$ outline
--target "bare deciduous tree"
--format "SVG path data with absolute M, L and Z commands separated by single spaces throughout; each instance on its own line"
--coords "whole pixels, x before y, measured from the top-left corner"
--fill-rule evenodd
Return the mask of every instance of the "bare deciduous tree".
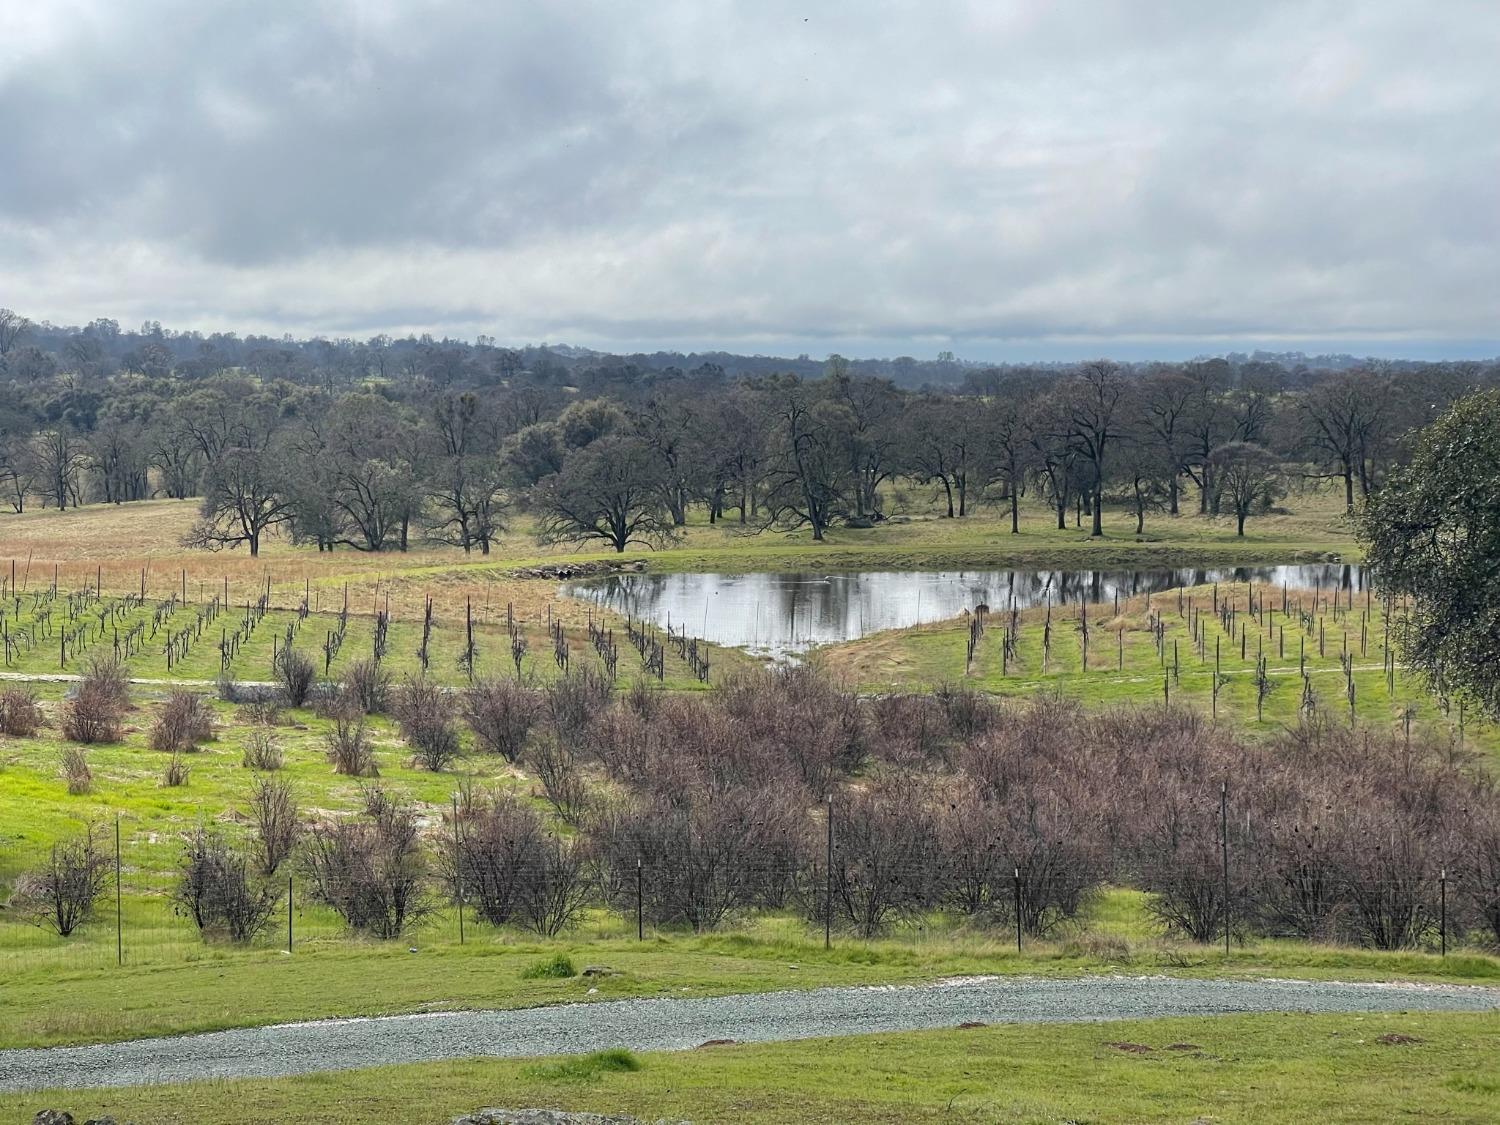
M 1283 470 L 1280 460 L 1268 450 L 1260 446 L 1241 442 L 1221 446 L 1211 457 L 1222 498 L 1236 517 L 1237 535 L 1243 537 L 1245 520 L 1255 512 L 1267 510 L 1284 492 L 1282 484 Z
M 31 322 L 25 317 L 7 308 L 0 308 L 0 363 L 13 350 L 31 326 Z
M 939 874 L 940 857 L 930 812 L 920 788 L 909 783 L 896 782 L 847 793 L 831 804 L 834 842 L 832 874 L 833 913 L 862 937 L 878 936 L 895 918 L 917 916 L 934 906 L 941 897 Z
M 211 740 L 214 736 L 215 723 L 213 713 L 204 697 L 196 693 L 184 691 L 174 691 L 155 716 L 148 734 L 148 744 L 152 749 L 177 753 L 195 751 L 200 743 Z
M 526 763 L 535 773 L 543 788 L 544 795 L 559 817 L 569 825 L 579 825 L 591 805 L 590 788 L 575 754 L 561 741 L 552 737 L 544 737 L 533 741 L 525 758 Z
M 300 651 L 286 646 L 277 652 L 274 666 L 274 670 L 286 697 L 286 702 L 294 707 L 301 707 L 307 700 L 317 674 L 313 660 Z
M 487 752 L 498 754 L 510 763 L 520 758 L 532 729 L 542 714 L 542 702 L 538 693 L 521 683 L 505 679 L 479 680 L 463 692 L 460 698 L 460 708 L 464 719 L 479 745 Z
M 421 844 L 417 815 L 411 807 L 382 795 L 370 802 L 371 809 L 361 818 L 316 824 L 309 830 L 303 855 L 315 897 L 332 908 L 349 927 L 385 939 L 396 938 L 431 911 L 427 882 L 428 862 Z
M 262 777 L 253 783 L 250 797 L 251 813 L 256 830 L 255 857 L 260 873 L 267 877 L 275 874 L 280 867 L 291 855 L 301 831 L 298 808 L 289 783 Z
M 452 700 L 448 693 L 424 678 L 407 679 L 396 692 L 393 708 L 402 736 L 413 750 L 416 760 L 423 768 L 436 772 L 445 768 L 460 755 L 461 749 L 457 731 L 452 721 Z
M 199 520 L 185 539 L 185 545 L 216 550 L 246 545 L 252 558 L 258 556 L 263 536 L 270 529 L 291 518 L 292 511 L 284 481 L 285 466 L 276 453 L 262 449 L 230 448 L 224 450 L 209 464 L 204 481 L 204 493 Z
M 73 741 L 87 745 L 116 741 L 119 737 L 121 720 L 128 705 L 127 679 L 119 665 L 103 658 L 94 658 L 71 697 L 64 702 L 62 724 L 63 735 Z
M 8 907 L 35 924 L 52 930 L 60 936 L 67 937 L 90 918 L 94 905 L 111 878 L 112 858 L 104 849 L 101 834 L 91 825 L 82 836 L 52 845 L 46 866 L 21 874 Z
M 656 461 L 644 443 L 627 435 L 609 434 L 567 455 L 560 470 L 539 481 L 534 500 L 539 519 L 538 532 L 545 542 L 579 544 L 599 539 L 621 553 L 632 543 L 654 547 L 672 538 L 672 524 L 661 503 Z
M 173 901 L 192 918 L 199 931 L 220 933 L 237 943 L 248 943 L 264 930 L 278 906 L 278 890 L 271 885 L 258 882 L 251 873 L 247 857 L 230 846 L 221 835 L 200 828 L 186 840 L 177 883 L 173 891 Z

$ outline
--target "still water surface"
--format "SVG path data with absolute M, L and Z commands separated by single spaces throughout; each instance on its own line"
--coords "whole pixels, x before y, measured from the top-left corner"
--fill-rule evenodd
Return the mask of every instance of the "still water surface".
M 1250 581 L 1300 588 L 1364 589 L 1362 568 L 1341 563 L 1265 567 L 1131 571 L 985 570 L 832 573 L 672 574 L 632 573 L 566 584 L 563 592 L 632 617 L 687 630 L 714 643 L 772 656 L 801 652 L 816 646 L 855 639 L 875 632 L 952 618 L 981 602 L 1000 613 L 1013 603 L 1022 609 L 1046 603 L 1112 602 L 1117 592 L 1123 597 L 1193 585 Z

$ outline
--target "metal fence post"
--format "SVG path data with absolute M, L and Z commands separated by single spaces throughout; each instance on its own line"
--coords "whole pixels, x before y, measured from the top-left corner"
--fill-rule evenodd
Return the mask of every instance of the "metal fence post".
M 1230 938 L 1232 919 L 1229 873 L 1229 848 L 1227 828 L 1227 780 L 1221 783 L 1221 835 L 1223 895 L 1224 899 L 1224 942 L 1226 959 L 1230 954 Z
M 833 884 L 832 864 L 834 836 L 833 819 L 833 798 L 831 792 L 826 799 L 827 818 L 826 823 L 825 876 L 825 910 L 824 914 L 825 930 L 825 950 L 831 949 L 831 931 Z
M 1440 948 L 1441 956 L 1446 957 L 1447 944 L 1446 870 L 1444 867 L 1440 872 Z
M 458 797 L 454 793 L 452 800 L 454 835 L 454 854 L 459 936 L 461 945 L 465 944 L 464 911 L 464 895 L 461 844 L 459 829 L 459 820 Z
M 115 815 L 115 867 L 117 962 L 117 966 L 123 965 L 122 908 L 122 898 L 121 879 L 122 865 L 119 814 Z
M 1019 866 L 1015 866 L 1013 876 L 1014 904 L 1016 931 L 1016 946 L 1018 954 L 1022 952 L 1022 921 L 1021 898 L 1021 886 Z

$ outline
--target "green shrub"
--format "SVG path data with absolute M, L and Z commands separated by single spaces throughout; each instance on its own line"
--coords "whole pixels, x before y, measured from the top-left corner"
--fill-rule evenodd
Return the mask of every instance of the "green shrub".
M 564 1058 L 556 1062 L 532 1065 L 524 1068 L 522 1072 L 526 1077 L 550 1081 L 590 1081 L 606 1073 L 634 1072 L 641 1069 L 641 1064 L 633 1053 L 623 1048 L 612 1048 L 581 1056 Z
M 548 959 L 531 964 L 521 974 L 522 979 L 567 979 L 577 975 L 577 969 L 569 957 L 560 953 Z

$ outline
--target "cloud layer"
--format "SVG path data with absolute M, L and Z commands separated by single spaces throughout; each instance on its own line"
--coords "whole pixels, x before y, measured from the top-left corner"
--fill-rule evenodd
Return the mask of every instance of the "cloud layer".
M 0 303 L 58 321 L 159 319 L 169 325 L 362 335 L 386 329 L 631 346 L 822 349 L 862 341 L 874 350 L 971 354 L 1168 342 L 1171 351 L 1211 340 L 1273 346 L 1301 341 L 1493 342 L 1500 283 L 1500 80 L 1500 9 L 1489 1 L 1211 4 L 1171 0 L 817 5 L 758 2 L 506 4 L 377 0 L 268 0 L 252 5 L 185 0 L 75 1 L 31 6 L 0 46 Z

